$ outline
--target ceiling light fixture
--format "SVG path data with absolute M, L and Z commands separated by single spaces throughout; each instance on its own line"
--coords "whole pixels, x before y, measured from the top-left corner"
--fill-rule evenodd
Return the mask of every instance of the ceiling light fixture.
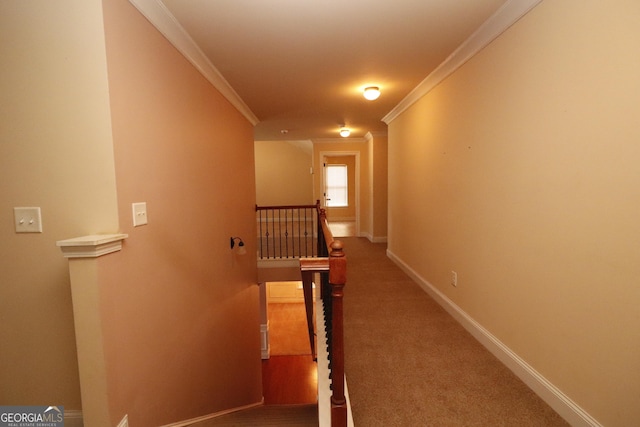
M 340 129 L 340 136 L 347 138 L 350 134 L 350 130 L 347 128 L 344 127 Z
M 380 91 L 378 87 L 374 86 L 370 86 L 365 88 L 363 93 L 364 97 L 368 100 L 373 100 L 377 99 L 380 95 Z

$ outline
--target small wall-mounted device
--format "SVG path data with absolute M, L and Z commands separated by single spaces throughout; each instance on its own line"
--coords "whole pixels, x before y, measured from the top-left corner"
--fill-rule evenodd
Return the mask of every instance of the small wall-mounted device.
M 147 212 L 146 202 L 132 203 L 133 223 L 134 227 L 145 225 L 148 223 Z
M 15 207 L 14 211 L 15 229 L 16 233 L 43 233 L 40 207 Z

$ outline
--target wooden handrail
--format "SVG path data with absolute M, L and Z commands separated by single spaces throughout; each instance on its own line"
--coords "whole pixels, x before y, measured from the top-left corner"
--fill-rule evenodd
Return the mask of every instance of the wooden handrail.
M 297 209 L 314 208 L 318 208 L 320 202 L 317 200 L 316 204 L 312 205 L 287 205 L 265 206 L 260 206 L 256 205 L 256 211 L 263 210 L 285 209 Z
M 346 258 L 342 242 L 334 239 L 328 224 L 325 210 L 320 207 L 319 201 L 317 201 L 318 223 L 318 258 L 301 259 L 300 263 L 307 314 L 307 321 L 313 357 L 316 355 L 315 350 L 312 314 L 312 277 L 314 273 L 320 273 L 321 281 L 320 294 L 325 303 L 325 308 L 330 314 L 326 320 L 329 324 L 329 336 L 332 392 L 331 399 L 331 427 L 345 427 L 347 423 L 347 405 L 345 393 L 343 314 L 343 303 L 344 287 L 346 283 Z

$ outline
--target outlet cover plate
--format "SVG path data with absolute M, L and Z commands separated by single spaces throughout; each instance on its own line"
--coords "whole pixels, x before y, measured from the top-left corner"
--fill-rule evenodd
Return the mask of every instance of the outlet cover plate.
M 43 232 L 42 228 L 41 211 L 40 207 L 15 207 L 14 211 L 15 229 L 16 233 L 41 233 Z
M 132 204 L 133 222 L 134 227 L 145 225 L 148 223 L 146 202 L 141 202 Z

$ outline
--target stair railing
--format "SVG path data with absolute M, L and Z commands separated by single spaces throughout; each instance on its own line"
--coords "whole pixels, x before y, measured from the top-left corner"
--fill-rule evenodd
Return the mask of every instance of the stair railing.
M 315 205 L 269 206 L 256 206 L 256 215 L 258 235 L 258 258 L 263 259 L 286 259 L 317 256 L 317 226 L 318 222 L 317 211 L 320 203 L 318 199 Z
M 344 287 L 346 283 L 346 258 L 341 241 L 334 239 L 328 224 L 325 210 L 320 208 L 319 201 L 317 205 L 318 219 L 318 257 L 309 259 L 300 259 L 300 264 L 311 345 L 314 358 L 316 354 L 313 336 L 313 324 L 311 318 L 313 310 L 312 305 L 312 277 L 314 273 L 320 273 L 320 296 L 323 302 L 326 334 L 331 383 L 331 427 L 345 427 L 347 423 L 347 404 L 345 394 L 344 351 L 343 318 L 343 303 Z
M 261 259 L 299 259 L 302 279 L 307 321 L 312 357 L 316 359 L 315 335 L 313 316 L 313 274 L 320 274 L 320 295 L 324 312 L 324 324 L 331 386 L 330 395 L 330 415 L 332 427 L 347 427 L 348 407 L 345 391 L 343 315 L 343 305 L 344 287 L 346 283 L 346 258 L 341 241 L 335 240 L 327 222 L 326 210 L 322 208 L 318 199 L 315 205 L 283 206 L 256 206 L 259 251 L 257 256 Z

